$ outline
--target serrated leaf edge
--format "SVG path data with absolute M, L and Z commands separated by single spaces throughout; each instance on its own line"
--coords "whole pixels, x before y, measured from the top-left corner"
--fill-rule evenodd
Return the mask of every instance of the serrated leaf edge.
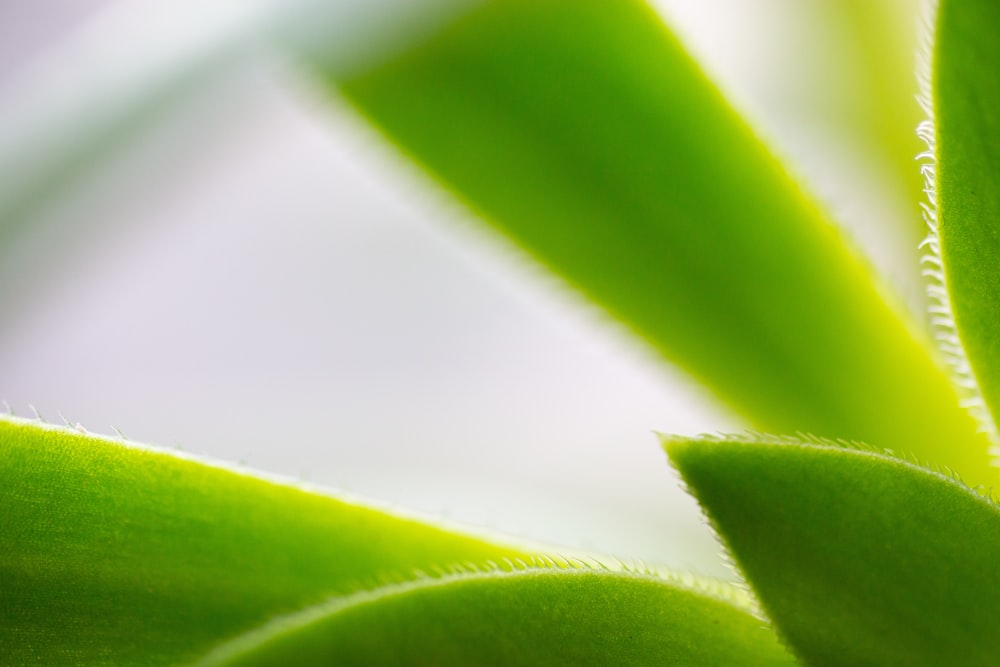
M 937 143 L 933 90 L 935 39 L 939 0 L 927 0 L 923 5 L 917 54 L 918 103 L 925 117 L 917 126 L 916 133 L 925 146 L 925 150 L 916 156 L 923 182 L 924 201 L 919 203 L 928 234 L 918 247 L 923 251 L 920 260 L 928 302 L 928 323 L 938 351 L 949 369 L 951 378 L 960 395 L 960 405 L 968 411 L 990 442 L 990 452 L 993 466 L 1000 466 L 1000 438 L 995 421 L 986 404 L 956 326 L 941 250 L 939 231 L 936 186 Z

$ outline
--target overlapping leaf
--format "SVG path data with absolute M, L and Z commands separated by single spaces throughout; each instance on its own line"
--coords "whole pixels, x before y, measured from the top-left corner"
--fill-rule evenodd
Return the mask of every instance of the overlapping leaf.
M 693 441 L 674 438 L 665 442 L 669 455 L 711 519 L 759 597 L 766 612 L 797 653 L 810 665 L 991 665 L 1000 653 L 1000 603 L 990 592 L 1000 589 L 1000 508 L 949 477 L 876 451 L 838 447 L 828 444 L 785 442 L 764 438 L 757 441 Z
M 868 271 L 813 202 L 798 187 L 727 104 L 649 9 L 638 2 L 496 0 L 477 6 L 428 39 L 366 72 L 330 79 L 377 125 L 484 217 L 631 326 L 649 342 L 715 389 L 719 395 L 768 430 L 808 431 L 902 447 L 954 467 L 974 479 L 992 479 L 985 439 L 975 433 L 975 423 L 958 407 L 955 392 L 927 350 L 880 296 Z
M 873 286 L 869 272 L 647 9 L 635 2 L 498 0 L 481 5 L 427 40 L 367 72 L 333 82 L 403 147 L 493 223 L 764 427 L 865 439 L 950 466 L 977 480 L 992 480 L 985 446 L 931 356 Z M 429 662 L 793 664 L 772 634 L 732 601 L 636 573 L 583 570 L 486 571 L 427 580 L 415 571 L 467 560 L 479 565 L 524 555 L 517 547 L 494 544 L 333 498 L 170 455 L 57 429 L 0 419 L 0 592 L 0 663 L 166 665 L 207 656 L 207 665 Z M 955 480 L 876 450 L 764 438 L 757 441 L 668 441 L 670 455 L 709 514 L 782 634 L 809 665 L 992 664 L 1000 653 L 1000 609 L 988 594 L 1000 586 L 1000 508 Z M 1000 45 L 1000 11 L 991 4 L 942 0 L 935 56 L 939 217 L 942 255 L 958 328 L 987 402 L 1000 407 L 1000 187 Z M 381 585 L 386 577 L 418 577 L 407 584 Z
M 339 499 L 153 451 L 3 417 L 0 421 L 0 628 L 0 665 L 173 665 L 201 655 L 218 642 L 251 629 L 274 617 L 330 598 L 379 585 L 387 577 L 406 577 L 415 570 L 461 562 L 524 556 L 523 550 L 458 534 Z
M 387 588 L 322 605 L 279 620 L 216 651 L 197 667 L 246 667 L 272 665 L 315 667 L 330 665 L 577 665 L 590 664 L 645 665 L 658 664 L 713 667 L 726 664 L 777 667 L 797 664 L 761 621 L 733 602 L 735 595 L 722 588 L 698 591 L 670 581 L 643 574 L 581 569 L 529 569 L 455 576 Z

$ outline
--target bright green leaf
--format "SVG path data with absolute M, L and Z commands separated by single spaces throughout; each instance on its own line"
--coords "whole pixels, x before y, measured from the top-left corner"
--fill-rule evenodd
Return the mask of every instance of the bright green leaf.
M 759 442 L 666 439 L 668 453 L 731 551 L 779 632 L 810 665 L 994 665 L 1000 652 L 1000 605 L 992 591 L 1000 590 L 1000 508 L 952 478 L 873 450 L 763 438 Z
M 939 248 L 952 310 L 939 313 L 947 329 L 952 317 L 974 375 L 994 417 L 1000 416 L 1000 241 L 1000 38 L 1000 3 L 942 0 L 939 7 L 933 65 L 933 108 L 936 124 L 936 195 Z M 954 347 L 957 341 L 944 341 Z
M 836 230 L 722 98 L 650 9 L 637 2 L 496 0 L 463 15 L 431 37 L 364 73 L 328 77 L 378 126 L 487 219 L 620 318 L 669 358 L 677 361 L 758 424 L 770 430 L 809 431 L 903 447 L 961 470 L 970 478 L 991 479 L 986 442 L 957 402 L 956 393 L 922 341 L 903 323 L 874 286 L 869 271 Z
M 720 584 L 715 591 L 692 589 L 651 575 L 583 569 L 517 569 L 506 572 L 467 574 L 388 587 L 319 606 L 275 622 L 215 652 L 197 667 L 218 667 L 363 665 L 674 665 L 714 667 L 721 665 L 776 666 L 797 664 L 762 622 L 732 601 Z
M 247 631 L 274 617 L 339 595 L 379 586 L 388 578 L 409 577 L 415 571 L 467 560 L 475 562 L 524 555 L 522 550 L 492 544 L 350 502 L 168 454 L 4 417 L 0 422 L 0 629 L 0 665 L 172 665 L 197 657 L 221 641 Z

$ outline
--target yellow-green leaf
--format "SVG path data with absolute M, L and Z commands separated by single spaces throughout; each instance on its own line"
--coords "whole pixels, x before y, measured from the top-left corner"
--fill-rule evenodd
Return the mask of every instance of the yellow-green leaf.
M 523 556 L 525 551 L 449 531 L 341 499 L 157 451 L 3 417 L 0 421 L 0 621 L 0 665 L 102 665 L 147 667 L 179 664 L 203 654 L 217 642 L 245 632 L 276 616 L 328 599 L 451 563 Z
M 394 141 L 490 222 L 634 329 L 665 356 L 677 361 L 763 429 L 862 439 L 908 449 L 964 472 L 969 478 L 993 480 L 986 444 L 923 340 L 889 306 L 866 268 L 828 219 L 730 107 L 653 12 L 641 2 L 497 0 L 483 3 L 377 65 L 349 75 L 328 71 L 328 79 Z M 311 61 L 322 71 L 322 57 Z

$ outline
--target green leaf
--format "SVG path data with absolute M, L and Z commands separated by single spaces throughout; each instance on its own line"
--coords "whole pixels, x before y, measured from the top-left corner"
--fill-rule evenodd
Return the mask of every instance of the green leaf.
M 379 65 L 351 76 L 327 75 L 364 114 L 486 219 L 629 325 L 667 357 L 678 362 L 763 428 L 871 440 L 938 460 L 974 478 L 995 478 L 988 466 L 987 442 L 958 403 L 955 391 L 928 349 L 874 288 L 870 273 L 837 231 L 732 110 L 649 8 L 637 2 L 498 0 L 466 13 L 432 36 Z
M 1000 654 L 1000 604 L 993 592 L 1000 589 L 1000 508 L 952 478 L 873 450 L 763 437 L 758 441 L 721 441 L 666 438 L 665 447 L 693 494 L 697 497 L 758 596 L 765 611 L 792 648 L 811 665 L 993 665 Z
M 69 430 L 4 418 L 0 420 L 0 590 L 0 663 L 7 665 L 171 665 L 195 658 L 219 642 L 257 627 L 272 617 L 329 599 L 452 562 L 523 557 L 524 550 L 486 542 L 326 495 L 143 448 L 83 435 Z
M 936 224 L 939 237 L 939 249 L 952 312 L 942 303 L 941 321 L 948 329 L 951 316 L 977 383 L 995 419 L 1000 415 L 1000 239 L 1000 39 L 1000 3 L 942 0 L 938 12 L 933 65 L 933 109 L 936 125 Z M 946 337 L 946 345 L 958 343 Z M 928 261 L 936 263 L 933 253 Z
M 795 662 L 761 621 L 733 602 L 736 594 L 721 587 L 701 591 L 646 574 L 582 569 L 517 569 L 505 572 L 477 573 L 413 582 L 337 600 L 280 620 L 215 651 L 197 667 L 244 667 L 272 665 L 320 666 L 346 664 L 385 665 L 427 664 L 432 665 L 647 665 L 658 664 L 715 667 L 719 665 L 792 666 Z

